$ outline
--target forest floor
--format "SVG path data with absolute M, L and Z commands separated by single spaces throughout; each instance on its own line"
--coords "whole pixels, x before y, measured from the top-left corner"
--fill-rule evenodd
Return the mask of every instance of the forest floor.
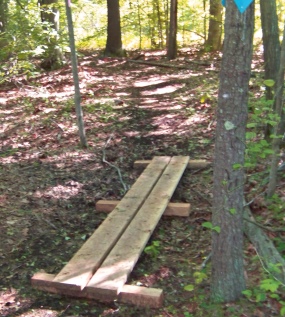
M 32 78 L 16 77 L 0 87 L 0 246 L 0 316 L 38 317 L 81 316 L 160 317 L 223 316 L 236 317 L 267 317 L 279 315 L 280 303 L 276 300 L 268 297 L 262 301 L 243 299 L 237 303 L 214 305 L 210 303 L 210 260 L 201 272 L 201 266 L 212 250 L 210 230 L 203 227 L 202 223 L 211 219 L 212 180 L 212 168 L 186 171 L 171 201 L 192 203 L 190 218 L 162 218 L 149 243 L 156 249 L 152 254 L 143 253 L 130 277 L 128 283 L 164 289 L 164 306 L 160 309 L 140 308 L 121 304 L 116 302 L 107 304 L 51 294 L 32 289 L 30 280 L 33 274 L 41 270 L 56 274 L 107 216 L 95 211 L 95 202 L 101 199 L 118 200 L 124 196 L 124 184 L 131 186 L 139 176 L 139 172 L 132 167 L 136 160 L 151 159 L 155 156 L 189 155 L 191 159 L 204 159 L 212 162 L 213 154 L 218 75 L 221 59 L 219 54 L 199 56 L 197 51 L 188 49 L 180 52 L 179 56 L 174 62 L 167 62 L 162 51 L 144 52 L 144 60 L 174 66 L 164 67 L 129 62 L 124 58 L 104 58 L 95 53 L 80 57 L 79 66 L 83 110 L 88 146 L 87 150 L 80 148 L 73 97 L 73 84 L 70 64 L 59 70 L 38 74 Z M 261 266 L 251 245 L 246 240 L 245 255 L 248 287 L 257 284 L 261 277 Z M 118 178 L 117 169 L 103 162 L 103 155 L 105 160 L 119 168 L 123 179 Z M 256 71 L 260 65 L 256 61 Z

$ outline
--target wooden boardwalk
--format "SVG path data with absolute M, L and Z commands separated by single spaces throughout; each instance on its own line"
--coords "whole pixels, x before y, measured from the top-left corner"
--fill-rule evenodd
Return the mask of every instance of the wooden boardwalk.
M 110 212 L 108 216 L 92 235 L 57 275 L 42 273 L 36 273 L 32 278 L 32 285 L 37 288 L 54 293 L 105 301 L 117 300 L 124 302 L 142 306 L 157 307 L 162 306 L 162 290 L 135 286 L 125 284 L 160 219 L 163 214 L 175 214 L 174 210 L 180 209 L 183 217 L 189 215 L 190 204 L 170 204 L 169 202 L 186 168 L 190 164 L 189 157 L 181 156 L 174 157 L 154 157 L 152 161 L 139 164 L 147 166 L 141 175 L 120 202 L 111 203 L 111 209 L 106 201 L 98 204 L 98 209 Z

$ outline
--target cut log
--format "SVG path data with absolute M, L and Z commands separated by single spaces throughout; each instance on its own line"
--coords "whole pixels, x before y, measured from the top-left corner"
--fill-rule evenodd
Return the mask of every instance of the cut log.
M 163 214 L 163 216 L 171 216 L 188 217 L 190 213 L 190 207 L 191 207 L 190 203 L 169 203 L 166 208 Z M 109 213 L 110 212 L 117 206 L 120 201 L 100 200 L 96 203 L 96 211 Z
M 210 167 L 212 163 L 208 161 L 204 160 L 189 160 L 187 168 L 194 169 L 200 169 Z M 145 168 L 151 161 L 152 160 L 138 160 L 134 162 L 134 168 L 141 169 Z
M 58 283 L 58 287 L 63 287 L 62 284 L 65 283 L 69 289 L 82 290 L 87 284 L 96 270 L 97 270 L 117 241 L 143 204 L 169 162 L 171 157 L 155 157 L 140 176 L 122 200 L 113 211 L 96 230 L 73 257 L 59 273 L 54 279 L 54 283 Z
M 120 293 L 122 288 L 140 256 L 168 204 L 171 197 L 189 161 L 189 157 L 173 157 L 145 202 L 138 212 L 136 216 L 126 229 L 118 242 L 111 251 L 100 267 L 96 272 L 86 287 L 87 289 L 91 288 L 97 292 L 101 292 L 102 295 L 111 296 L 116 296 Z

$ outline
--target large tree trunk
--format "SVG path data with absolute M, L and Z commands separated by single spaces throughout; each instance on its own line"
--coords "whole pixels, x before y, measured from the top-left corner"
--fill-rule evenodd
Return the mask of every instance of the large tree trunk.
M 107 30 L 107 39 L 105 51 L 105 55 L 108 56 L 124 56 L 125 54 L 124 50 L 122 48 L 121 30 L 120 17 L 120 13 L 119 0 L 107 0 L 108 19 Z
M 220 227 L 219 234 L 213 229 L 212 240 L 212 276 L 211 291 L 212 299 L 217 302 L 225 302 L 237 300 L 241 296 L 245 286 L 243 259 L 243 210 L 244 176 L 243 168 L 233 168 L 236 163 L 242 167 L 244 163 L 245 141 L 245 135 L 247 119 L 248 84 L 250 79 L 254 17 L 254 6 L 250 5 L 244 13 L 239 12 L 233 0 L 227 0 L 226 5 L 225 30 L 225 36 L 222 62 L 220 76 L 220 83 L 218 99 L 214 170 L 213 209 L 212 222 L 214 227 Z
M 210 0 L 210 18 L 209 23 L 208 34 L 207 39 L 205 45 L 205 50 L 208 51 L 216 51 L 221 50 L 222 46 L 222 41 L 221 43 L 222 35 L 222 16 L 223 8 L 220 0 Z
M 177 52 L 177 37 L 176 39 L 177 33 L 177 0 L 171 0 L 170 17 L 170 24 L 168 41 L 167 50 L 167 56 L 168 60 L 171 60 L 176 58 Z

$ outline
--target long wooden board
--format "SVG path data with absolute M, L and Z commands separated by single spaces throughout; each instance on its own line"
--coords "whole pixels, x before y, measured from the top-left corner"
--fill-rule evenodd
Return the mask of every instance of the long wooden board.
M 129 275 L 133 269 L 163 213 L 166 208 L 175 189 L 188 164 L 189 157 L 181 156 L 173 157 L 161 176 L 159 180 L 131 223 L 129 225 L 119 240 L 100 267 L 96 272 L 86 287 L 88 291 L 112 297 L 120 293 L 124 284 L 125 284 Z
M 74 290 L 67 288 L 63 290 L 57 288 L 53 282 L 55 275 L 42 272 L 37 272 L 32 278 L 31 282 L 33 287 L 41 290 L 46 291 L 53 293 L 65 295 L 80 298 L 94 299 L 106 302 L 111 301 L 115 299 L 121 302 L 138 306 L 157 308 L 161 307 L 163 302 L 163 293 L 162 289 L 149 288 L 132 285 L 124 285 L 121 292 L 118 297 L 114 298 L 106 297 L 99 294 L 93 293 L 89 291 L 85 288 L 83 291 Z
M 197 169 L 206 168 L 210 166 L 211 166 L 212 163 L 210 161 L 204 160 L 189 160 L 187 167 L 188 168 L 193 169 Z M 141 168 L 145 168 L 151 161 L 152 160 L 138 160 L 134 162 L 134 168 L 138 168 L 137 169 Z
M 168 203 L 168 204 L 163 214 L 163 216 L 171 216 L 188 217 L 190 213 L 191 204 L 189 203 Z M 117 206 L 120 201 L 116 200 L 98 200 L 96 204 L 96 211 L 100 212 L 104 212 L 108 213 L 112 211 Z
M 67 288 L 71 290 L 82 290 L 87 284 L 96 270 L 97 270 L 108 254 L 145 201 L 170 161 L 171 157 L 154 157 L 154 158 L 137 180 L 121 201 L 112 212 L 96 230 L 93 234 L 58 274 L 53 281 L 55 287 L 62 289 Z

